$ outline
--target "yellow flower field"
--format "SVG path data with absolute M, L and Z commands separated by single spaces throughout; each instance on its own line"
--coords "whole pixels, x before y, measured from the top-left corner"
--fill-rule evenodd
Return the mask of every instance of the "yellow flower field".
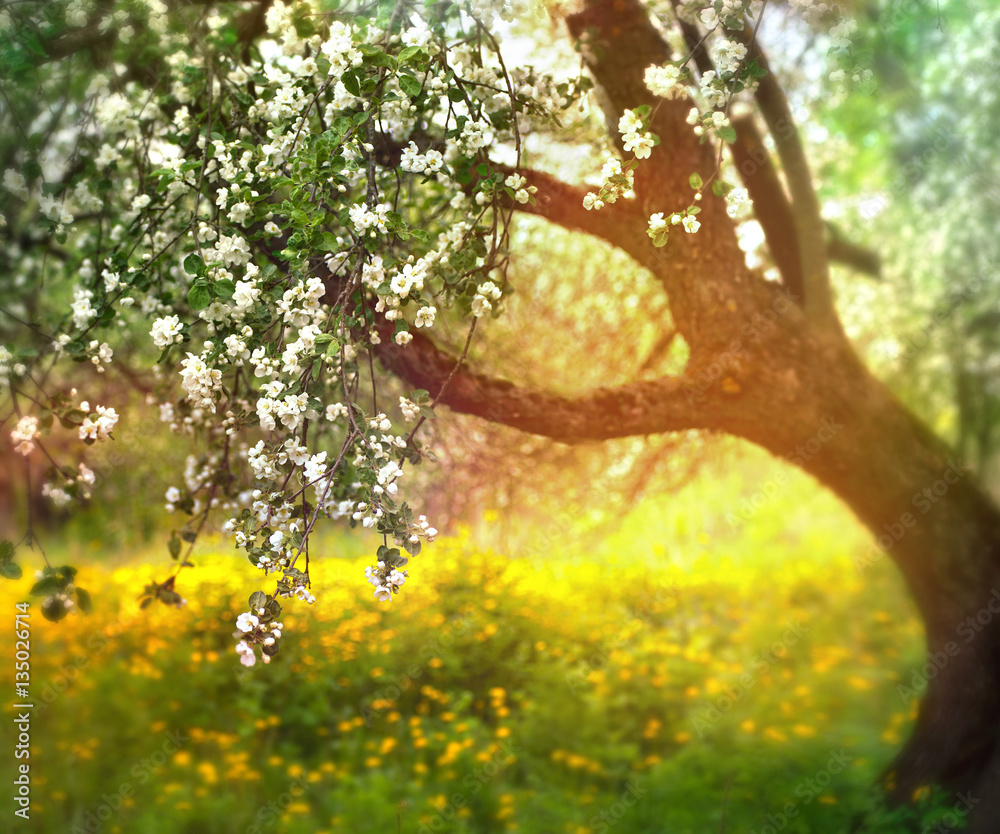
M 725 814 L 750 829 L 790 802 L 796 806 L 795 831 L 834 831 L 869 799 L 868 788 L 906 734 L 917 704 L 896 690 L 920 663 L 922 630 L 889 566 L 858 579 L 847 555 L 783 562 L 779 570 L 703 560 L 698 567 L 523 561 L 477 549 L 460 537 L 441 541 L 410 563 L 411 581 L 391 603 L 375 603 L 362 575 L 366 560 L 322 558 L 313 564 L 315 605 L 287 601 L 281 652 L 270 666 L 241 667 L 231 632 L 260 574 L 220 544 L 198 556 L 176 583 L 187 605 L 139 610 L 137 597 L 147 582 L 165 578 L 162 561 L 84 568 L 76 579 L 94 595 L 95 611 L 49 624 L 32 605 L 32 805 L 35 831 L 88 831 L 95 820 L 109 832 L 166 831 L 598 831 L 614 822 L 616 832 L 715 830 Z M 32 582 L 29 578 L 0 586 L 0 603 L 12 611 Z M 12 664 L 0 668 L 0 684 L 13 692 Z

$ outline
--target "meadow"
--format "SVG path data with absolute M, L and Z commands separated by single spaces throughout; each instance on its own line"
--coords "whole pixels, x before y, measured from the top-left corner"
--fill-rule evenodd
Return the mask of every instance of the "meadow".
M 693 513 L 704 501 L 697 488 L 658 520 L 665 534 L 652 545 L 624 529 L 591 549 L 556 552 L 548 538 L 519 539 L 516 557 L 483 545 L 497 516 L 488 513 L 480 526 L 439 540 L 411 564 L 411 581 L 391 604 L 376 604 L 363 581 L 364 544 L 348 536 L 325 538 L 316 572 L 316 605 L 288 604 L 282 652 L 271 666 L 241 667 L 230 634 L 259 577 L 220 540 L 205 542 L 179 581 L 187 606 L 137 608 L 143 585 L 164 575 L 163 547 L 102 556 L 100 541 L 63 547 L 70 556 L 91 551 L 77 583 L 94 591 L 94 612 L 51 624 L 33 607 L 32 832 L 386 832 L 497 832 L 550 833 L 846 832 L 866 813 L 865 831 L 930 831 L 945 811 L 932 796 L 922 797 L 919 814 L 879 811 L 872 786 L 904 739 L 915 713 L 924 657 L 921 625 L 888 559 L 859 574 L 851 559 L 865 537 L 828 497 L 784 498 L 741 529 L 711 529 Z M 0 604 L 11 613 L 32 582 L 29 577 L 0 586 Z M 0 667 L 0 686 L 13 692 L 12 663 Z M 0 762 L 0 778 L 11 784 L 13 760 Z

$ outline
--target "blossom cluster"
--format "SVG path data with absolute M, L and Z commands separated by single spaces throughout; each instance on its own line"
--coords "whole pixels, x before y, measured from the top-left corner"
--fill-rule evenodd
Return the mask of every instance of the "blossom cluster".
M 109 439 L 112 435 L 112 431 L 119 420 L 119 416 L 114 408 L 97 405 L 91 410 L 88 402 L 82 402 L 79 409 L 87 414 L 79 428 L 79 438 L 85 442 L 90 443 L 97 441 Z
M 647 88 L 655 95 L 668 99 L 679 99 L 688 95 L 683 82 L 688 73 L 686 67 L 679 67 L 673 64 L 668 64 L 663 66 L 651 65 L 645 70 L 644 81 Z
M 374 597 L 381 602 L 391 600 L 392 594 L 397 593 L 408 575 L 407 571 L 401 571 L 389 566 L 384 560 L 379 560 L 375 567 L 366 567 L 365 574 L 369 581 L 375 588 Z
M 605 162 L 601 170 L 602 181 L 600 190 L 596 193 L 588 191 L 583 200 L 583 207 L 588 210 L 600 210 L 607 203 L 614 203 L 621 197 L 628 197 L 633 195 L 635 162 L 631 160 L 623 164 L 620 160 L 614 157 L 609 157 Z
M 732 30 L 742 30 L 744 20 L 750 4 L 749 0 L 717 0 L 708 3 L 703 0 L 682 0 L 677 10 L 678 16 L 681 20 L 690 24 L 700 24 L 709 30 L 714 30 L 721 27 Z
M 50 156 L 74 161 L 75 172 L 58 162 L 34 167 L 26 151 L 1 173 L 5 223 L 16 226 L 9 239 L 35 241 L 27 225 L 36 221 L 73 257 L 21 257 L 16 282 L 66 283 L 50 353 L 98 374 L 141 341 L 158 360 L 149 402 L 167 426 L 202 446 L 165 488 L 166 508 L 179 521 L 168 545 L 177 570 L 166 582 L 148 586 L 143 600 L 179 604 L 175 586 L 189 564 L 181 553 L 215 513 L 264 578 L 276 584 L 238 621 L 238 652 L 244 665 L 274 656 L 281 635 L 274 600 L 312 601 L 308 540 L 323 519 L 369 528 L 383 537 L 386 549 L 371 569 L 384 600 L 399 592 L 407 572 L 401 566 L 438 532 L 402 499 L 406 474 L 426 456 L 420 439 L 399 428 L 433 414 L 425 391 L 390 407 L 371 375 L 384 340 L 404 350 L 417 332 L 436 328 L 443 317 L 481 317 L 497 309 L 507 289 L 504 269 L 509 205 L 531 203 L 537 190 L 519 170 L 520 128 L 550 121 L 583 97 L 588 84 L 502 61 L 469 12 L 485 23 L 514 7 L 488 0 L 440 14 L 404 0 L 387 15 L 378 7 L 330 13 L 318 0 L 268 5 L 258 46 L 237 60 L 224 10 L 167 9 L 160 0 L 146 0 L 115 8 L 100 19 L 114 56 L 84 83 L 55 134 L 68 145 Z M 86 444 L 111 439 L 120 416 L 115 408 L 83 402 L 49 409 Z M 59 506 L 88 495 L 96 479 L 91 469 L 64 469 L 43 489 Z M 14 425 L 10 441 L 20 454 L 31 455 L 50 424 L 27 412 Z M 20 383 L 35 360 L 2 347 L 0 373 L 4 384 Z M 63 12 L 70 26 L 89 25 L 89 3 L 69 0 Z M 158 56 L 157 73 L 134 78 L 135 51 Z M 36 26 L 27 4 L 10 12 L 12 25 Z M 60 77 L 45 70 L 39 80 L 55 87 Z M 47 402 L 48 393 L 36 391 L 27 401 Z M 496 150 L 505 166 L 486 162 Z
M 65 469 L 62 473 L 62 480 L 59 486 L 52 482 L 44 482 L 42 488 L 42 494 L 51 500 L 56 507 L 63 508 L 69 505 L 75 498 L 79 500 L 88 500 L 91 496 L 91 489 L 96 481 L 96 473 L 83 463 L 79 463 L 76 471 Z
M 636 159 L 648 158 L 654 145 L 654 140 L 652 134 L 645 130 L 642 118 L 634 111 L 626 109 L 619 121 L 618 129 L 621 134 L 625 152 L 633 152 Z
M 474 297 L 471 304 L 472 314 L 478 318 L 493 310 L 493 304 L 500 300 L 502 292 L 492 281 L 487 281 L 479 286 Z
M 724 137 L 731 128 L 731 123 L 725 112 L 718 110 L 703 113 L 697 108 L 692 108 L 689 112 L 686 121 L 693 126 L 693 132 L 698 136 L 702 136 L 709 132 L 715 132 Z
M 280 606 L 261 592 L 255 592 L 250 601 L 252 610 L 239 614 L 236 624 L 237 629 L 233 636 L 238 639 L 236 651 L 243 666 L 254 666 L 256 661 L 255 647 L 260 645 L 262 661 L 267 664 L 277 652 L 278 643 L 282 635 L 283 624 L 275 619 L 280 610 Z
M 11 440 L 14 445 L 17 452 L 24 456 L 28 456 L 34 449 L 35 445 L 34 441 L 38 434 L 38 419 L 30 415 L 26 415 L 21 417 L 11 434 Z
M 667 219 L 662 211 L 651 215 L 648 222 L 647 234 L 658 248 L 666 245 L 670 226 L 680 225 L 686 233 L 693 234 L 699 230 L 701 223 L 695 218 L 695 213 L 691 208 L 684 213 L 673 212 Z

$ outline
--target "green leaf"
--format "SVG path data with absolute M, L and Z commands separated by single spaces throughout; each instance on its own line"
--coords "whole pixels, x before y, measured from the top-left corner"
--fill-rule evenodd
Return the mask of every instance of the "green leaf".
M 65 426 L 68 422 L 70 426 L 82 424 L 88 414 L 80 409 L 73 409 L 60 416 L 60 420 Z
M 260 591 L 255 591 L 249 598 L 249 605 L 252 612 L 256 613 L 258 609 L 263 608 L 267 605 L 268 600 L 266 595 Z
M 15 546 L 10 540 L 3 540 L 0 544 L 0 560 L 5 561 L 12 557 L 15 551 Z
M 186 272 L 191 275 L 198 276 L 202 276 L 206 271 L 203 259 L 198 254 L 189 254 L 184 260 L 183 265 Z
M 336 235 L 329 232 L 322 232 L 321 240 L 317 247 L 318 251 L 331 252 L 336 252 L 340 250 L 341 246 L 337 239 Z
M 724 197 L 733 190 L 733 186 L 730 184 L 722 180 L 716 180 L 712 185 L 712 191 L 715 196 Z
M 91 612 L 92 608 L 92 603 L 91 598 L 88 592 L 81 588 L 77 588 L 76 591 L 78 608 L 86 614 Z
M 689 178 L 689 184 L 692 189 L 697 190 L 701 189 L 704 184 L 702 177 L 697 173 L 692 173 Z
M 7 579 L 18 580 L 23 576 L 21 566 L 13 562 L 5 562 L 0 564 L 0 576 Z
M 193 311 L 199 311 L 206 308 L 211 302 L 211 292 L 206 282 L 202 281 L 198 281 L 193 284 L 189 290 L 188 297 L 188 301 L 190 306 Z
M 392 56 L 380 51 L 378 53 L 368 57 L 367 64 L 375 66 L 390 69 L 396 69 L 396 59 Z
M 211 290 L 217 298 L 221 298 L 228 299 L 232 298 L 235 292 L 235 283 L 230 279 L 219 279 L 211 286 Z
M 735 128 L 730 125 L 720 129 L 718 132 L 719 136 L 727 143 L 731 144 L 735 142 L 737 138 Z
M 62 583 L 59 579 L 54 576 L 47 576 L 35 583 L 30 590 L 29 593 L 34 596 L 47 596 L 61 589 Z
M 413 97 L 418 96 L 422 89 L 422 86 L 419 80 L 410 75 L 403 74 L 398 77 L 400 87 L 408 96 Z
M 168 542 L 168 549 L 172 559 L 176 560 L 179 556 L 181 551 L 182 543 L 175 531 Z
M 400 51 L 397 56 L 397 61 L 399 65 L 403 65 L 411 59 L 421 53 L 422 51 L 421 47 L 415 46 L 409 46 Z
M 21 172 L 27 180 L 34 180 L 42 175 L 42 170 L 39 163 L 34 159 L 28 159 L 21 167 Z
M 356 69 L 346 73 L 342 76 L 341 80 L 349 93 L 354 96 L 359 96 L 361 91 L 360 86 L 360 82 L 358 78 Z

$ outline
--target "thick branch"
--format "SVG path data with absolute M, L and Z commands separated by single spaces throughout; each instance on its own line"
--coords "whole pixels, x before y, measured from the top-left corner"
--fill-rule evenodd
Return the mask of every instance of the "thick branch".
M 881 278 L 881 259 L 878 253 L 874 251 L 853 243 L 841 237 L 835 228 L 827 223 L 829 235 L 827 246 L 827 256 L 832 261 L 838 262 L 870 276 L 876 278 Z
M 98 22 L 82 27 L 67 30 L 55 37 L 44 45 L 44 57 L 40 57 L 37 61 L 37 65 L 60 60 L 83 51 L 92 51 L 99 48 L 104 49 L 114 42 L 116 33 L 113 27 L 102 29 Z
M 731 147 L 732 156 L 742 181 L 753 203 L 755 216 L 760 224 L 770 253 L 791 296 L 801 304 L 804 296 L 802 266 L 793 211 L 777 172 L 751 115 L 735 119 L 733 123 L 737 133 L 737 140 Z
M 802 266 L 794 229 L 794 219 L 787 195 L 751 115 L 732 119 L 737 138 L 730 148 L 734 163 L 753 203 L 756 216 L 764 234 L 766 242 L 784 283 L 791 296 L 801 304 L 803 299 Z M 681 20 L 680 27 L 700 75 L 718 71 L 696 26 Z M 675 12 L 679 10 L 680 0 L 672 0 Z
M 790 294 L 801 302 L 804 294 L 802 267 L 796 234 L 794 213 L 779 176 L 751 115 L 733 120 L 738 139 L 731 147 L 734 162 L 744 185 L 753 203 L 755 216 L 761 226 L 770 253 Z M 832 225 L 826 223 L 826 255 L 829 260 L 841 263 L 878 279 L 881 273 L 881 262 L 877 253 L 845 240 Z
M 832 298 L 825 241 L 825 230 L 806 155 L 786 98 L 764 55 L 748 27 L 735 36 L 748 48 L 748 60 L 755 60 L 767 73 L 761 80 L 755 96 L 775 143 L 791 196 L 794 224 L 799 250 L 804 291 L 804 306 L 808 317 L 821 326 L 840 329 Z
M 701 228 L 696 235 L 673 233 L 663 248 L 653 248 L 646 234 L 647 220 L 655 213 L 667 214 L 686 210 L 692 201 L 691 174 L 698 173 L 704 181 L 712 177 L 716 164 L 716 149 L 696 135 L 688 121 L 690 101 L 658 99 L 645 85 L 646 68 L 669 60 L 671 52 L 658 29 L 650 22 L 648 10 L 635 0 L 588 0 L 582 10 L 566 18 L 570 34 L 581 42 L 584 59 L 607 100 L 606 112 L 614 116 L 612 138 L 621 144 L 616 122 L 624 110 L 651 105 L 649 130 L 661 139 L 648 158 L 641 160 L 635 172 L 635 204 L 629 208 L 638 215 L 631 235 L 634 257 L 651 270 L 670 295 L 672 319 L 694 353 L 724 351 L 727 344 L 740 336 L 740 329 L 757 305 L 755 278 L 749 274 L 724 199 L 707 192 L 699 205 Z
M 242 45 L 242 59 L 245 63 L 250 61 L 251 47 L 258 38 L 265 34 L 267 30 L 266 21 L 266 13 L 273 4 L 273 0 L 259 0 L 255 5 L 235 18 L 237 30 L 237 43 Z
M 581 396 L 571 398 L 517 385 L 505 380 L 489 377 L 462 366 L 453 376 L 440 402 L 454 410 L 566 443 L 575 443 L 696 428 L 722 428 L 734 403 L 702 396 L 687 388 L 682 378 L 664 378 L 593 391 Z M 458 358 L 439 349 L 427 336 L 416 332 L 408 345 L 399 348 L 392 340 L 392 328 L 387 326 L 376 352 L 387 369 L 417 388 L 428 390 L 433 398 L 455 367 Z
M 688 48 L 701 76 L 710 71 L 716 71 L 715 65 L 708 53 L 705 40 L 698 31 L 697 27 L 681 19 L 678 13 L 678 21 Z M 682 3 L 678 0 L 671 0 L 675 13 L 679 12 Z
M 535 196 L 535 204 L 527 203 L 522 204 L 508 199 L 505 204 L 521 212 L 539 216 L 570 230 L 580 231 L 600 238 L 613 245 L 627 250 L 634 247 L 636 216 L 624 202 L 606 207 L 598 211 L 583 208 L 583 200 L 589 189 L 567 184 L 547 173 L 532 169 L 510 167 L 493 163 L 494 168 L 509 173 L 516 171 L 527 179 L 527 186 L 535 186 L 538 190 Z

